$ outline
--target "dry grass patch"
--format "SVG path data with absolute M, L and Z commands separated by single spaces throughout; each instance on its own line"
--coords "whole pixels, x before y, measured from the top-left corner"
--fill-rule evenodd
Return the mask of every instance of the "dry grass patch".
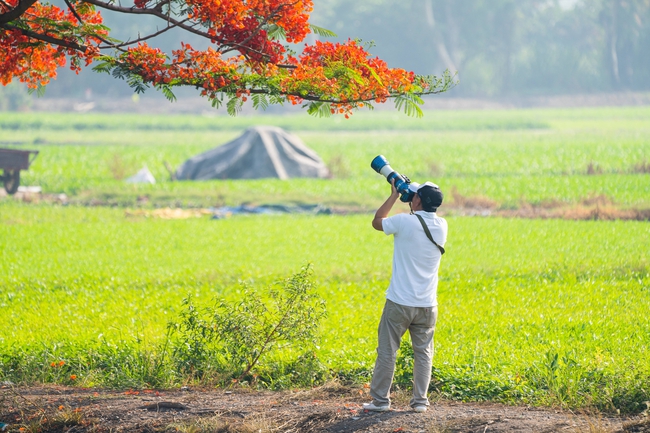
M 640 163 L 635 164 L 632 168 L 632 172 L 635 173 L 646 174 L 650 174 L 650 163 L 646 160 L 645 160 Z
M 456 186 L 452 186 L 451 190 L 451 194 L 453 201 L 453 208 L 474 209 L 485 209 L 489 210 L 496 209 L 498 205 L 497 202 L 489 198 L 482 196 L 465 196 L 459 193 Z
M 584 198 L 580 200 L 580 204 L 584 206 L 614 206 L 614 201 L 610 198 L 603 194 L 599 195 L 595 195 Z
M 522 200 L 515 209 L 499 209 L 500 204 L 488 198 L 479 196 L 471 197 L 462 195 L 456 188 L 452 186 L 451 193 L 453 200 L 451 204 L 444 207 L 444 211 L 448 211 L 468 216 L 498 216 L 510 218 L 566 219 L 571 220 L 601 220 L 605 221 L 624 220 L 650 221 L 650 209 L 628 208 L 619 208 L 611 198 L 604 194 L 593 195 L 580 199 L 575 205 L 555 199 L 547 200 L 537 203 L 532 203 Z
M 248 420 L 236 421 L 223 419 L 220 415 L 208 418 L 196 419 L 190 422 L 174 423 L 167 426 L 167 430 L 182 433 L 269 433 L 278 431 L 277 425 L 263 416 L 254 417 Z
M 329 171 L 329 177 L 339 179 L 350 178 L 350 171 L 349 164 L 347 160 L 344 156 L 340 154 L 336 154 L 331 157 L 326 165 Z
M 650 418 L 647 417 L 643 420 L 625 422 L 623 425 L 623 431 L 626 433 L 650 433 Z
M 592 161 L 587 165 L 586 174 L 589 175 L 599 175 L 603 174 L 603 169 L 596 163 Z
M 359 387 L 353 386 L 346 386 L 336 379 L 332 379 L 320 386 L 308 389 L 297 390 L 286 395 L 281 401 L 285 403 L 292 401 L 324 401 L 336 398 L 351 402 L 367 402 L 369 398 L 369 385 L 363 385 Z
M 603 207 L 599 206 L 594 207 L 579 205 L 570 207 L 548 209 L 539 207 L 523 207 L 513 210 L 505 210 L 499 211 L 494 215 L 512 218 L 528 218 L 551 219 L 584 220 L 599 220 L 603 221 L 624 220 L 650 221 L 650 209 L 621 209 L 611 206 L 607 206 Z

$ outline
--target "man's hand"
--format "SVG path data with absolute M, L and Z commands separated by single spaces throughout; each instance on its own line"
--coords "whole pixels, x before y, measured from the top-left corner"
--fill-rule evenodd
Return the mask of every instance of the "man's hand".
M 383 219 L 387 218 L 393 206 L 399 197 L 399 193 L 396 189 L 394 184 L 396 179 L 391 180 L 391 194 L 389 197 L 376 212 L 372 224 L 373 228 L 379 231 L 383 231 L 383 225 L 382 223 Z
M 395 180 L 394 177 L 391 181 L 391 196 L 394 195 L 400 196 L 397 190 L 396 189 L 395 184 Z

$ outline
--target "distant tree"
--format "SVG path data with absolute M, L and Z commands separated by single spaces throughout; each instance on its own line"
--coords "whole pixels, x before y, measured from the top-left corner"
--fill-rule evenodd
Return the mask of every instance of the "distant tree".
M 0 81 L 4 86 L 16 78 L 35 89 L 46 85 L 68 61 L 71 69 L 78 72 L 83 64 L 96 63 L 95 70 L 124 79 L 139 93 L 152 86 L 163 92 L 168 99 L 174 100 L 173 87 L 194 86 L 216 106 L 226 103 L 229 113 L 235 114 L 249 97 L 255 108 L 286 102 L 305 105 L 311 114 L 329 115 L 335 113 L 349 114 L 353 110 L 395 98 L 396 106 L 409 114 L 420 114 L 421 95 L 442 93 L 453 85 L 453 77 L 447 72 L 438 77 L 417 75 L 400 68 L 389 68 L 384 60 L 371 57 L 365 47 L 355 40 L 333 43 L 317 41 L 298 54 L 291 52 L 282 42 L 301 42 L 310 31 L 326 37 L 332 33 L 308 23 L 313 0 L 136 0 L 129 5 L 109 0 L 65 0 L 66 9 L 35 0 L 0 0 Z M 104 24 L 99 10 L 160 18 L 161 28 L 146 35 L 137 34 L 127 41 L 116 40 Z M 151 44 L 154 38 L 172 29 L 178 29 L 211 42 L 205 51 L 182 42 L 170 56 Z
M 639 89 L 647 88 L 650 77 L 650 56 L 648 56 L 648 49 L 650 41 L 650 0 L 600 0 L 599 21 L 605 31 L 604 57 L 607 65 L 611 83 L 614 88 Z
M 505 92 L 511 84 L 510 74 L 512 61 L 518 43 L 517 24 L 519 11 L 527 8 L 533 0 L 368 0 L 361 2 L 350 2 L 346 0 L 329 0 L 318 5 L 315 13 L 319 20 L 338 30 L 354 25 L 355 33 L 364 38 L 373 38 L 377 43 L 377 51 L 382 58 L 421 71 L 457 71 L 462 85 L 455 90 L 456 95 L 489 96 Z M 406 46 L 414 47 L 413 51 L 400 48 Z
M 474 97 L 599 92 L 620 89 L 650 91 L 650 57 L 647 53 L 650 42 L 650 0 L 366 0 L 359 2 L 344 0 L 330 0 L 316 4 L 314 18 L 336 31 L 353 26 L 357 36 L 376 40 L 376 52 L 383 59 L 417 71 L 440 71 L 446 69 L 457 71 L 461 84 L 452 94 Z M 404 51 L 403 46 L 414 47 Z

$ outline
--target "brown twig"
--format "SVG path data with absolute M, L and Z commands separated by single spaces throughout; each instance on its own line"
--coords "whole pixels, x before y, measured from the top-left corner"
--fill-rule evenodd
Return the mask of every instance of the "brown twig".
M 0 24 L 0 27 L 11 30 L 16 30 L 31 38 L 51 43 L 57 45 L 62 46 L 76 50 L 81 52 L 85 52 L 87 50 L 87 46 L 78 44 L 74 42 L 68 41 L 43 34 L 37 33 L 33 31 L 25 29 L 8 24 Z
M 0 25 L 3 25 L 12 21 L 22 16 L 24 12 L 28 10 L 32 5 L 39 0 L 24 0 L 19 2 L 17 6 L 9 11 L 0 15 Z
M 72 5 L 69 0 L 64 0 L 69 9 L 72 13 L 79 23 L 83 25 L 83 21 L 79 14 L 77 12 Z
M 161 11 L 159 11 L 154 8 L 132 8 L 119 6 L 98 0 L 83 0 L 83 1 L 105 9 L 128 14 L 145 15 L 152 15 L 162 19 L 168 21 L 176 26 L 189 32 L 203 37 L 209 39 L 213 39 L 213 37 L 206 32 L 198 30 L 175 19 L 168 16 Z
M 238 381 L 241 381 L 253 368 L 257 363 L 263 353 L 265 353 L 267 347 L 273 340 L 274 335 L 275 335 L 280 327 L 288 316 L 292 308 L 298 297 L 298 295 L 294 295 L 291 299 L 287 308 L 282 316 L 278 322 L 267 336 L 262 346 L 258 352 L 256 356 L 247 366 L 244 372 L 239 376 Z
M 377 97 L 371 97 L 359 99 L 351 100 L 346 100 L 324 99 L 314 95 L 303 95 L 296 93 L 286 93 L 282 95 L 289 96 L 293 96 L 298 97 L 306 101 L 320 102 L 340 104 L 351 103 L 366 102 L 370 102 L 374 101 Z M 447 90 L 444 89 L 440 90 L 415 93 L 413 94 L 419 96 L 424 95 L 430 95 L 439 94 L 444 92 Z M 264 89 L 249 89 L 251 94 L 269 94 L 269 91 Z M 401 93 L 387 95 L 387 98 L 395 97 L 401 95 Z
M 216 41 L 225 47 L 238 47 L 261 55 L 265 55 L 265 53 L 253 49 L 234 42 L 227 42 L 220 40 L 214 36 L 204 31 L 198 30 L 194 26 L 185 24 L 188 20 L 187 19 L 180 21 L 164 13 L 156 7 L 152 8 L 143 8 L 141 9 L 118 6 L 98 0 L 82 0 L 86 2 L 105 9 L 128 14 L 145 15 L 152 15 L 171 23 L 175 26 L 189 32 L 203 37 L 212 41 Z
M 64 0 L 68 7 L 79 23 L 83 25 L 84 24 L 82 19 L 80 15 L 78 14 L 76 10 L 70 2 L 69 0 Z M 94 35 L 94 37 L 95 37 L 103 42 L 108 44 L 112 46 L 113 44 L 111 42 L 104 38 L 98 35 Z M 118 47 L 113 47 L 118 49 L 120 48 Z M 100 48 L 102 47 L 97 47 Z M 125 50 L 120 50 L 123 51 Z
M 106 42 L 110 45 L 104 46 L 100 46 L 99 49 L 112 48 L 119 48 L 135 44 L 155 37 L 178 26 L 172 23 L 163 29 L 156 32 L 152 34 L 130 41 L 124 42 L 119 44 L 115 44 L 108 42 Z M 188 21 L 188 19 L 181 21 L 182 22 Z

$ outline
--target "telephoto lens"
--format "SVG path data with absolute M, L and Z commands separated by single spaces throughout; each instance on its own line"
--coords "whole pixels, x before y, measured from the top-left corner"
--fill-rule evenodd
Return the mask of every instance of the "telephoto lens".
M 397 191 L 401 194 L 400 199 L 403 202 L 409 202 L 412 200 L 414 193 L 408 189 L 410 181 L 406 176 L 404 176 L 393 170 L 388 161 L 383 155 L 379 155 L 373 159 L 371 163 L 371 168 L 378 173 L 385 177 L 390 184 L 394 178 L 395 182 L 394 184 Z

